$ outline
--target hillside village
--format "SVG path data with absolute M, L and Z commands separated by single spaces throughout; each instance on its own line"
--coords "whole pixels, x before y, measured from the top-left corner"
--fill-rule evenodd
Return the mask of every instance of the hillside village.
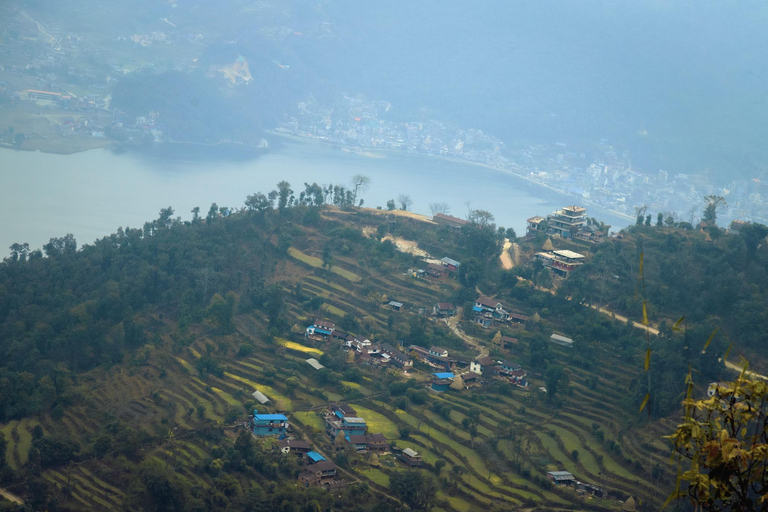
M 13 475 L 29 463 L 42 439 L 67 437 L 84 446 L 75 456 L 77 481 L 67 490 L 67 469 L 57 462 L 40 468 L 48 493 L 76 501 L 81 510 L 105 503 L 118 507 L 134 498 L 111 483 L 130 482 L 133 472 L 109 472 L 115 451 L 171 467 L 203 492 L 213 492 L 223 466 L 238 474 L 237 455 L 220 448 L 231 444 L 278 467 L 280 477 L 299 490 L 338 490 L 340 497 L 366 490 L 370 499 L 404 499 L 398 490 L 403 476 L 434 490 L 435 510 L 483 510 L 494 507 L 561 507 L 573 504 L 599 510 L 643 508 L 661 495 L 657 492 L 673 475 L 662 435 L 674 428 L 676 418 L 658 415 L 646 423 L 636 414 L 642 368 L 635 358 L 651 330 L 591 306 L 589 297 L 563 295 L 562 290 L 581 294 L 583 270 L 604 243 L 629 244 L 625 234 L 600 238 L 577 236 L 588 222 L 584 208 L 568 206 L 570 228 L 563 230 L 539 222 L 523 236 L 504 241 L 509 232 L 440 214 L 426 221 L 409 212 L 296 205 L 282 210 L 215 210 L 188 223 L 174 223 L 168 211 L 139 238 L 133 229 L 98 243 L 156 247 L 161 254 L 184 244 L 187 233 L 206 233 L 204 249 L 218 269 L 215 279 L 203 268 L 180 279 L 164 277 L 168 293 L 187 298 L 159 305 L 125 323 L 126 340 L 141 347 L 123 363 L 90 368 L 75 387 L 81 396 L 55 403 L 40 416 L 18 414 L 1 428 L 9 442 L 6 460 Z M 27 260 L 22 248 L 5 265 L 48 265 L 58 259 Z M 146 436 L 146 445 L 123 446 L 127 427 Z M 242 267 L 269 279 L 237 285 Z M 92 412 L 104 409 L 116 423 L 106 423 Z M 94 253 L 87 246 L 75 255 L 84 259 Z M 503 267 L 504 251 L 509 253 L 512 268 Z M 158 259 L 165 269 L 171 258 Z M 237 256 L 227 248 L 238 244 Z
M 521 355 L 518 338 L 500 333 L 502 328 L 510 332 L 524 329 L 530 317 L 496 299 L 479 295 L 464 318 L 484 331 L 496 330 L 491 343 L 510 357 L 506 359 L 490 358 L 488 349 L 478 343 L 479 354 L 473 358 L 463 354 L 453 356 L 449 349 L 433 345 L 426 347 L 400 340 L 395 343 L 380 343 L 339 329 L 335 322 L 326 318 L 315 318 L 304 330 L 305 343 L 325 350 L 342 350 L 348 363 L 378 371 L 393 371 L 406 377 L 415 377 L 429 393 L 460 392 L 473 388 L 482 389 L 494 381 L 504 382 L 526 391 L 533 385 L 527 378 L 529 373 L 515 358 Z M 326 411 L 322 413 L 326 438 L 317 448 L 296 434 L 287 415 L 255 412 L 245 425 L 256 438 L 277 438 L 280 451 L 297 456 L 306 469 L 298 476 L 299 483 L 334 488 L 349 486 L 349 481 L 322 452 L 333 454 L 346 451 L 365 456 L 373 467 L 380 467 L 383 459 L 414 469 L 423 466 L 423 458 L 413 446 L 402 448 L 396 439 L 389 440 L 383 433 L 370 432 L 365 419 L 348 403 L 329 402 Z M 586 244 L 602 243 L 606 234 L 587 223 L 585 207 L 569 206 L 546 218 L 536 217 L 529 219 L 529 229 L 525 239 L 533 240 L 540 232 L 561 239 L 572 238 Z M 406 307 L 403 302 L 386 299 L 379 303 L 380 309 L 401 314 L 412 314 L 455 328 L 463 309 L 450 302 L 438 301 L 430 307 Z M 548 237 L 541 250 L 532 255 L 557 278 L 566 279 L 571 271 L 583 263 L 585 256 L 570 250 L 556 250 Z M 462 263 L 446 255 L 438 260 L 426 257 L 423 268 L 409 269 L 408 277 L 435 284 L 456 279 Z M 579 481 L 569 471 L 548 471 L 547 476 L 554 486 L 570 486 L 582 495 L 603 497 L 607 492 L 598 485 Z M 467 225 L 468 221 L 438 212 L 432 220 L 455 230 Z M 551 344 L 570 349 L 574 340 L 553 331 L 549 339 Z M 272 405 L 268 397 L 256 389 L 253 394 L 264 410 Z M 315 372 L 326 369 L 316 358 L 308 358 L 305 363 Z M 547 394 L 545 386 L 538 386 L 538 391 Z

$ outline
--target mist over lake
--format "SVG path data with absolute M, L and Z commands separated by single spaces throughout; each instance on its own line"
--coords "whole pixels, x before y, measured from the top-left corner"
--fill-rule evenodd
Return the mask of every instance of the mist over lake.
M 443 201 L 449 204 L 453 215 L 464 218 L 469 200 L 471 208 L 488 210 L 495 216 L 497 225 L 514 228 L 520 236 L 525 233 L 525 219 L 537 214 L 545 214 L 578 200 L 529 183 L 522 179 L 485 168 L 423 156 L 387 154 L 384 158 L 371 158 L 316 145 L 290 142 L 259 158 L 243 161 L 211 160 L 188 161 L 182 158 L 159 158 L 133 153 L 116 154 L 108 150 L 97 150 L 69 155 L 46 154 L 38 152 L 0 151 L 0 165 L 7 171 L 22 168 L 25 172 L 3 172 L 0 176 L 0 214 L 5 221 L 0 236 L 0 247 L 3 251 L 13 243 L 28 242 L 32 248 L 39 248 L 51 238 L 73 232 L 80 246 L 112 233 L 119 227 L 141 227 L 145 222 L 156 218 L 160 209 L 171 205 L 181 219 L 191 219 L 191 208 L 199 206 L 204 213 L 212 202 L 233 208 L 242 206 L 246 196 L 258 191 L 268 192 L 281 180 L 289 181 L 297 196 L 307 183 L 347 185 L 353 175 L 361 173 L 371 177 L 372 187 L 362 196 L 367 207 L 385 207 L 386 202 L 402 194 L 409 194 L 414 202 L 412 211 L 429 215 L 429 203 Z M 628 224 L 626 220 L 598 211 L 590 211 L 588 215 L 597 217 L 618 229 Z

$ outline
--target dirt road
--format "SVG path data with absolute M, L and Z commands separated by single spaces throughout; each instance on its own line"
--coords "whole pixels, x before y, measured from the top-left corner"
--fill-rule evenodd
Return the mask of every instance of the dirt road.
M 478 351 L 478 355 L 477 358 L 486 357 L 489 355 L 489 349 L 480 344 L 476 339 L 463 332 L 458 326 L 459 317 L 461 319 L 462 308 L 457 308 L 456 313 L 453 317 L 444 319 L 444 321 L 449 328 L 453 331 L 453 333 Z
M 590 305 L 590 307 L 604 314 L 612 317 L 621 322 L 626 323 L 628 320 L 628 318 L 622 315 L 613 312 L 607 309 L 594 305 Z M 651 333 L 655 335 L 659 335 L 659 330 L 651 326 L 646 326 L 639 322 L 632 321 L 633 326 L 639 329 L 643 330 L 647 330 Z
M 502 262 L 502 267 L 506 270 L 512 269 L 514 265 L 511 257 L 509 251 L 512 245 L 509 239 L 505 238 L 503 247 L 500 256 L 501 264 Z

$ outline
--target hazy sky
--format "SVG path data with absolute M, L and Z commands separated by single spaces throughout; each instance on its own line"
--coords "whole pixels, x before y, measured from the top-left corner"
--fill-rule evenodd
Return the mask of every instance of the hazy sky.
M 488 0 L 476 3 L 436 0 L 371 3 L 352 0 L 337 0 L 326 6 L 339 37 L 327 62 L 347 89 L 389 99 L 408 112 L 424 106 L 462 124 L 485 128 L 506 139 L 581 141 L 590 143 L 603 137 L 630 148 L 636 161 L 651 166 L 680 167 L 680 172 L 696 169 L 748 168 L 751 173 L 764 169 L 765 151 L 760 147 L 768 132 L 768 5 L 763 2 L 665 1 L 530 1 Z

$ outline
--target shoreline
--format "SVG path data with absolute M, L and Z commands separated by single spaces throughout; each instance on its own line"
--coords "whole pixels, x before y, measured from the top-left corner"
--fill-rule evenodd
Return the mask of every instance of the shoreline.
M 423 154 L 416 153 L 416 155 L 441 160 L 448 162 L 481 167 L 486 169 L 522 179 L 529 183 L 546 189 L 550 191 L 576 199 L 583 203 L 600 209 L 614 216 L 630 221 L 636 220 L 635 218 L 627 214 L 607 208 L 598 204 L 593 201 L 582 198 L 565 191 L 535 180 L 525 175 L 506 169 L 495 167 L 491 165 L 480 162 L 474 162 L 455 157 L 450 156 Z M 266 134 L 273 135 L 286 138 L 294 141 L 330 147 L 337 147 L 341 144 L 276 131 L 274 130 L 265 130 Z M 403 154 L 409 154 L 408 152 L 399 150 L 378 148 L 374 150 L 382 153 Z M 360 155 L 360 153 L 353 152 L 351 153 Z M 520 167 L 517 163 L 512 165 Z

